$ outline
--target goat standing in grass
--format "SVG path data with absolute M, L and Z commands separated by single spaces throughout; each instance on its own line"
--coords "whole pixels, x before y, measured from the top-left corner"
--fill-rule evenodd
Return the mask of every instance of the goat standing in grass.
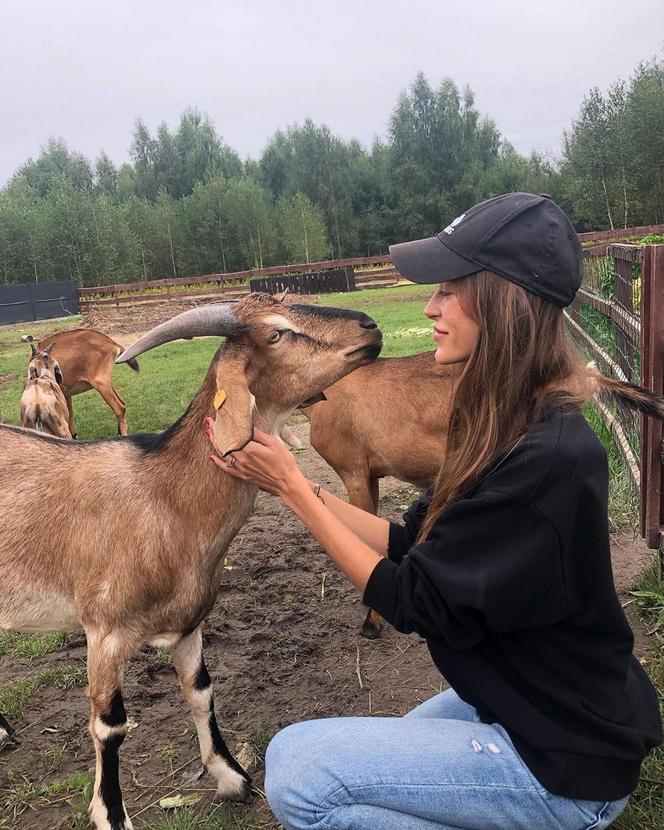
M 31 343 L 32 357 L 28 369 L 28 379 L 22 395 L 20 407 L 20 423 L 24 427 L 43 431 L 57 437 L 71 439 L 72 435 L 69 428 L 69 412 L 65 396 L 61 388 L 62 374 L 59 362 L 51 356 L 52 345 L 47 346 L 43 351 L 38 351 Z
M 214 603 L 222 574 L 224 551 L 249 516 L 258 488 L 228 476 L 221 480 L 210 460 L 203 419 L 214 418 L 211 428 L 216 453 L 223 456 L 251 441 L 254 425 L 276 436 L 292 410 L 352 370 L 374 359 L 381 349 L 381 335 L 374 322 L 363 313 L 320 307 L 285 305 L 266 295 L 251 295 L 236 303 L 214 304 L 193 309 L 153 329 L 122 354 L 122 362 L 170 340 L 209 335 L 226 336 L 197 395 L 179 421 L 163 433 L 89 442 L 64 442 L 4 425 L 0 430 L 0 582 L 3 587 L 0 628 L 28 631 L 69 630 L 82 625 L 87 637 L 91 730 L 96 752 L 96 773 L 90 816 L 97 830 L 131 829 L 119 786 L 119 748 L 128 730 L 121 691 L 124 665 L 146 643 L 171 648 L 175 668 L 194 715 L 203 763 L 216 780 L 218 797 L 245 800 L 250 790 L 250 778 L 231 755 L 217 727 L 208 672 L 203 661 L 201 625 Z M 46 537 L 34 522 L 34 499 L 59 505 Z
M 127 435 L 126 404 L 111 382 L 114 362 L 123 352 L 123 347 L 105 334 L 91 329 L 76 329 L 56 333 L 40 340 L 37 346 L 37 351 L 43 351 L 47 348 L 53 349 L 54 356 L 59 360 L 62 376 L 61 385 L 65 396 L 69 414 L 69 429 L 72 436 L 77 437 L 71 397 L 93 389 L 97 390 L 113 412 L 118 422 L 118 434 Z M 134 371 L 139 371 L 137 360 L 131 359 L 126 361 Z M 33 338 L 28 334 L 21 339 L 27 342 L 32 342 Z

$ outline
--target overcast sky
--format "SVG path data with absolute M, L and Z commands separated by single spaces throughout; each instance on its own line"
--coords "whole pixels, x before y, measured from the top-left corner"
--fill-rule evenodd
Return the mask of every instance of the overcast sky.
M 409 85 L 420 68 L 434 86 L 447 76 L 473 89 L 478 109 L 494 118 L 500 131 L 521 151 L 559 151 L 562 132 L 576 115 L 584 95 L 593 84 L 605 89 L 620 76 L 628 78 L 638 62 L 664 52 L 664 0 L 491 0 L 228 0 L 0 0 L 0 187 L 28 157 L 37 155 L 49 136 L 62 137 L 73 148 L 94 159 L 103 148 L 118 165 L 127 159 L 135 117 L 141 116 L 153 132 L 163 119 L 174 128 L 183 109 L 193 105 L 208 113 L 225 140 L 243 156 L 257 157 L 275 130 L 311 117 L 345 139 L 356 138 L 369 147 L 375 135 L 385 136 L 390 115 L 400 91 Z

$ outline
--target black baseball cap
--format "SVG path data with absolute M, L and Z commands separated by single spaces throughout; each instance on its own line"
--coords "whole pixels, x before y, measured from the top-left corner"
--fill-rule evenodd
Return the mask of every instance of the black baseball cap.
M 451 281 L 484 270 L 493 272 L 554 304 L 564 307 L 571 303 L 581 283 L 582 261 L 580 240 L 565 212 L 546 194 L 537 195 L 518 192 L 492 198 L 476 205 L 456 218 L 436 236 L 390 246 L 389 250 L 395 267 L 405 278 L 418 283 L 435 283 Z

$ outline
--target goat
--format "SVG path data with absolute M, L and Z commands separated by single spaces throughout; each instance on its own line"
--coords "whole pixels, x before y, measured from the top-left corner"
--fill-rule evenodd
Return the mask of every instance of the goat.
M 69 429 L 73 437 L 77 436 L 71 397 L 95 388 L 113 412 L 118 422 L 118 435 L 127 435 L 126 404 L 112 384 L 112 371 L 115 359 L 124 352 L 123 347 L 111 338 L 101 332 L 89 329 L 74 329 L 69 331 L 59 332 L 42 339 L 37 346 L 38 351 L 42 351 L 51 345 L 54 355 L 60 363 L 63 379 L 61 384 L 69 412 Z M 134 371 L 139 371 L 139 365 L 135 359 L 126 361 Z M 32 336 L 26 335 L 21 338 L 27 342 L 32 342 Z
M 196 724 L 203 763 L 216 780 L 218 796 L 242 801 L 250 794 L 250 779 L 223 742 L 215 717 L 209 676 L 203 659 L 201 625 L 214 603 L 223 571 L 224 552 L 251 512 L 258 487 L 223 474 L 208 460 L 210 449 L 202 422 L 211 415 L 214 452 L 223 457 L 252 439 L 254 424 L 275 436 L 299 404 L 378 355 L 383 341 L 374 320 L 359 312 L 302 305 L 285 305 L 266 294 L 253 294 L 234 303 L 213 304 L 190 310 L 150 330 L 119 357 L 122 362 L 170 340 L 221 334 L 227 338 L 215 356 L 200 389 L 184 415 L 164 433 L 114 438 L 89 442 L 65 442 L 15 427 L 0 426 L 0 584 L 3 590 L 0 628 L 28 631 L 69 630 L 82 625 L 88 642 L 88 692 L 91 702 L 90 730 L 96 751 L 96 774 L 89 816 L 97 830 L 127 830 L 132 827 L 123 802 L 119 782 L 119 748 L 128 730 L 121 691 L 124 665 L 145 642 L 172 649 L 173 662 Z M 34 521 L 34 499 L 59 505 L 46 534 Z
M 32 357 L 28 369 L 28 378 L 22 395 L 20 407 L 20 422 L 23 427 L 44 431 L 58 437 L 72 439 L 69 427 L 69 413 L 66 400 L 61 388 L 62 374 L 58 361 L 51 357 L 52 344 L 39 353 L 31 343 Z
M 430 487 L 437 474 L 445 454 L 447 428 L 454 391 L 462 370 L 462 364 L 450 366 L 436 365 L 433 351 L 406 357 L 381 358 L 343 378 L 324 392 L 325 400 L 300 408 L 311 422 L 310 443 L 342 479 L 351 504 L 374 514 L 378 511 L 379 478 L 393 476 L 423 488 Z M 628 407 L 659 419 L 664 419 L 664 400 L 641 387 L 604 377 L 591 362 L 586 366 L 592 393 L 608 394 Z M 371 639 L 380 635 L 382 618 L 370 608 L 362 625 L 361 634 Z
M 447 422 L 455 386 L 461 370 L 460 365 L 442 366 L 435 363 L 433 351 L 405 357 L 381 358 L 340 380 L 325 391 L 325 399 L 301 409 L 311 422 L 310 443 L 342 480 L 351 504 L 374 514 L 378 512 L 379 478 L 393 476 L 423 489 L 432 485 L 445 451 Z M 361 629 L 362 636 L 374 638 L 380 634 L 383 619 L 370 608 Z

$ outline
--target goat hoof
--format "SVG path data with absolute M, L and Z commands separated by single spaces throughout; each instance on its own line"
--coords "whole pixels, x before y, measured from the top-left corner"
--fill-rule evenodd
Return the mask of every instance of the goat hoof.
M 243 780 L 239 787 L 229 791 L 223 790 L 218 790 L 213 798 L 214 803 L 220 803 L 226 801 L 231 801 L 237 803 L 249 804 L 254 800 L 255 794 L 250 780 Z
M 235 762 L 234 767 L 225 766 L 217 777 L 217 790 L 213 800 L 216 802 L 227 800 L 242 803 L 248 803 L 252 800 L 253 794 L 252 780 L 243 768 Z
M 379 637 L 381 632 L 381 627 L 375 624 L 367 618 L 364 622 L 360 631 L 361 636 L 370 639 L 375 639 Z

